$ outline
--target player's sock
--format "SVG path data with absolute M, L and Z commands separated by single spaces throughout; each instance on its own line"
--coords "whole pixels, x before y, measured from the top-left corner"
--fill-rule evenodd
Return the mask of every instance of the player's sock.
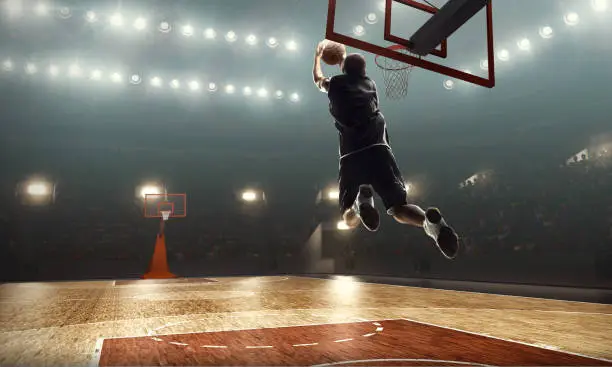
M 423 227 L 427 235 L 431 237 L 435 241 L 437 246 L 446 258 L 451 259 L 455 258 L 459 249 L 458 237 L 454 230 L 448 225 L 437 208 L 429 208 L 426 212 L 426 218 L 423 224 Z
M 377 231 L 380 225 L 380 219 L 378 211 L 376 210 L 374 206 L 373 189 L 368 185 L 361 185 L 359 189 L 359 193 L 355 201 L 355 210 L 358 214 L 364 226 L 370 231 Z

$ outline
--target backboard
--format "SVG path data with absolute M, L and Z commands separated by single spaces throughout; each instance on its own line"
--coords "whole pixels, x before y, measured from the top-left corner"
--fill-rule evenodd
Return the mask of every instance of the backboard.
M 187 211 L 187 203 L 186 194 L 146 194 L 144 200 L 144 216 L 147 218 L 162 218 L 162 211 L 170 211 L 169 218 L 177 218 L 186 217 Z
M 492 0 L 328 0 L 328 15 L 326 33 L 326 39 L 342 43 L 350 47 L 421 68 L 442 75 L 452 83 L 453 79 L 489 88 L 495 87 L 495 52 L 494 48 Z

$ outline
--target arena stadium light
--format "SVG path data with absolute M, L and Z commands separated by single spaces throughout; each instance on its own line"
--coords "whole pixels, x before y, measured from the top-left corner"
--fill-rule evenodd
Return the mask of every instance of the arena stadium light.
M 248 86 L 247 86 L 243 88 L 243 93 L 245 96 L 249 96 L 252 95 L 252 89 Z
M 277 39 L 275 37 L 271 37 L 266 40 L 266 45 L 271 48 L 275 48 L 278 47 L 279 43 Z
M 241 193 L 241 197 L 242 201 L 250 203 L 254 202 L 259 201 L 259 196 L 257 192 L 253 190 L 246 190 Z
M 34 63 L 28 62 L 25 67 L 25 70 L 27 74 L 32 75 L 37 73 L 38 69 L 36 65 Z
M 111 26 L 116 27 L 122 27 L 124 23 L 124 20 L 122 14 L 118 13 L 116 13 L 112 15 L 111 16 L 109 19 Z
M 184 25 L 181 30 L 183 35 L 186 37 L 190 37 L 194 35 L 194 28 L 192 25 L 188 24 L 186 25 Z
M 292 40 L 289 40 L 291 41 L 287 42 L 286 47 L 288 50 L 293 51 L 297 50 L 297 45 L 296 41 Z
M 46 182 L 40 181 L 33 181 L 28 184 L 26 188 L 26 193 L 31 196 L 37 196 L 35 197 L 45 196 L 49 195 L 51 190 L 50 189 L 50 184 Z
M 280 99 L 281 99 L 285 96 L 284 95 L 283 91 L 279 90 L 278 89 L 275 93 L 275 98 Z
M 90 79 L 94 81 L 98 81 L 102 79 L 102 71 L 98 69 L 93 69 L 95 70 L 92 70 L 90 75 Z
M 257 92 L 258 97 L 263 98 L 269 97 L 268 96 L 268 91 L 264 88 L 260 88 Z
M 207 28 L 204 32 L 204 37 L 207 39 L 211 39 L 211 40 L 216 38 L 216 34 L 217 35 L 215 30 L 211 28 Z
M 289 98 L 291 102 L 292 102 L 296 103 L 300 101 L 300 97 L 299 94 L 294 92 L 294 93 L 291 94 Z
M 501 49 L 497 54 L 499 60 L 504 61 L 508 61 L 510 58 L 510 54 L 508 50 L 504 49 Z
M 115 71 L 112 75 L 111 73 L 111 80 L 113 83 L 117 83 L 117 84 L 122 82 L 122 75 L 120 73 L 116 72 Z
M 2 63 L 2 69 L 5 71 L 11 71 L 14 69 L 14 65 L 12 60 L 8 59 L 4 59 Z
M 325 196 L 328 201 L 338 201 L 339 199 L 340 194 L 338 189 L 328 189 L 326 194 Z
M 450 90 L 454 89 L 455 83 L 453 80 L 449 79 L 448 79 L 443 82 L 443 86 L 446 90 Z
M 603 12 L 607 10 L 608 8 L 608 0 L 591 0 L 591 5 L 594 11 L 595 10 L 597 12 Z
M 235 42 L 237 40 L 237 36 L 235 32 L 234 31 L 230 31 L 226 33 L 225 37 L 226 41 L 227 41 L 231 43 Z
M 257 44 L 257 37 L 255 35 L 251 34 L 246 37 L 246 43 L 249 45 L 253 46 Z
M 571 26 L 575 26 L 579 23 L 580 19 L 579 15 L 577 13 L 573 12 L 569 12 L 565 14 L 563 19 L 566 25 Z
M 162 86 L 162 81 L 160 77 L 156 76 L 155 76 L 151 78 L 150 83 L 152 87 L 158 88 Z
M 92 23 L 97 22 L 98 18 L 97 14 L 93 11 L 87 11 L 85 15 L 85 18 L 87 22 Z
M 379 11 L 384 12 L 386 11 L 386 4 L 385 0 L 380 0 L 382 1 L 379 1 L 377 6 Z
M 138 74 L 134 74 L 130 76 L 130 83 L 134 85 L 137 85 L 141 84 L 142 80 L 141 76 Z
M 518 50 L 527 51 L 531 50 L 531 43 L 529 39 L 525 38 L 518 40 L 517 43 L 517 47 L 520 49 Z
M 488 60 L 484 59 L 480 61 L 480 68 L 483 70 L 488 70 Z
M 200 90 L 200 83 L 198 81 L 194 80 L 193 80 L 188 83 L 189 90 L 194 91 L 194 92 Z
M 139 191 L 139 197 L 143 199 L 148 195 L 157 195 L 161 194 L 163 190 L 161 186 L 154 184 L 145 184 L 140 187 L 138 191 Z
M 54 65 L 50 65 L 48 71 L 50 76 L 53 77 L 57 77 L 59 74 L 59 70 L 58 66 Z
M 552 27 L 548 26 L 544 26 L 539 29 L 539 35 L 544 39 L 549 39 L 553 37 L 554 35 L 554 31 Z
M 159 24 L 158 29 L 159 31 L 163 33 L 167 33 L 171 31 L 172 27 L 171 27 L 170 23 L 166 22 L 167 21 L 163 21 Z
M 140 31 L 145 29 L 146 27 L 146 21 L 143 17 L 139 17 L 134 21 L 133 26 L 135 29 Z
M 64 6 L 65 7 L 61 7 L 58 11 L 58 16 L 62 19 L 68 19 L 72 17 L 72 11 L 70 7 Z
M 77 64 L 73 64 L 69 66 L 69 70 L 68 73 L 69 77 L 74 78 L 80 77 L 82 75 L 82 71 L 81 67 Z
M 180 84 L 179 80 L 175 79 L 173 79 L 170 83 L 170 87 L 175 90 L 180 88 Z
M 235 86 L 231 84 L 230 84 L 225 87 L 225 92 L 228 94 L 233 94 L 235 91 Z
M 336 227 L 339 231 L 346 231 L 351 230 L 351 229 L 344 220 L 341 220 L 337 222 Z
M 216 83 L 212 82 L 211 81 L 208 85 L 208 91 L 211 92 L 216 92 L 218 88 Z
M 378 21 L 378 16 L 374 13 L 368 13 L 370 14 L 366 15 L 365 20 L 366 23 L 372 25 L 377 23 Z
M 353 34 L 358 37 L 360 37 L 364 36 L 366 32 L 365 33 L 365 29 L 362 25 L 358 25 L 354 27 L 353 28 Z
M 47 16 L 49 12 L 49 7 L 47 3 L 43 2 L 38 2 L 40 3 L 37 3 L 34 9 L 36 15 L 41 16 Z
M 55 185 L 51 182 L 45 179 L 35 178 L 27 181 L 20 185 L 19 193 L 24 204 L 43 205 L 52 203 L 55 198 Z

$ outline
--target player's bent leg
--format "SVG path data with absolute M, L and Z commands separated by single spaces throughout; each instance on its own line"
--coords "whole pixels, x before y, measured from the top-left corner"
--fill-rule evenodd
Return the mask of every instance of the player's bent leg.
M 370 185 L 360 185 L 359 192 L 355 201 L 354 207 L 365 228 L 372 232 L 374 232 L 378 230 L 380 226 L 380 217 L 378 212 L 374 206 L 374 192 Z
M 405 204 L 401 204 L 393 206 L 387 211 L 397 222 L 418 227 L 422 227 L 425 220 L 425 211 L 417 205 Z

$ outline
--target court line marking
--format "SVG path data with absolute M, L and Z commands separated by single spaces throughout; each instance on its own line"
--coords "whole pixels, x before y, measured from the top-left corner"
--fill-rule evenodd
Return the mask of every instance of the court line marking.
M 313 365 L 310 367 L 317 367 L 336 366 L 348 364 L 359 363 L 384 362 L 426 362 L 448 364 L 465 365 L 470 366 L 489 367 L 493 367 L 495 366 L 483 364 L 467 362 L 455 361 L 442 360 L 422 359 L 369 359 L 365 360 L 354 360 L 335 362 L 328 363 L 324 364 Z
M 514 343 L 537 348 L 580 357 L 595 360 L 607 362 L 612 362 L 612 360 L 607 359 L 598 357 L 590 356 L 574 352 L 567 351 L 548 348 L 534 344 L 515 340 L 492 336 L 487 334 L 469 331 L 446 326 L 443 326 L 427 322 L 415 320 L 407 318 L 403 318 L 403 320 L 416 323 L 418 324 L 450 330 L 488 338 L 507 342 Z
M 274 348 L 274 346 L 266 345 L 268 346 L 247 346 L 244 348 L 249 349 L 267 349 Z
M 451 290 L 447 289 L 402 285 L 382 283 L 357 279 L 356 282 L 358 283 L 375 285 L 406 288 L 432 290 L 444 292 L 450 292 L 474 294 L 480 294 L 484 295 L 505 297 L 522 298 L 543 301 L 567 303 L 573 303 L 593 305 L 608 306 L 605 304 L 580 301 L 560 300 L 556 299 L 542 298 L 526 296 L 506 295 L 507 294 L 491 293 L 473 291 Z M 304 276 L 293 276 L 293 277 L 325 281 L 338 281 L 335 279 L 320 278 Z M 563 288 L 568 288 L 566 287 L 542 286 L 540 287 Z M 360 276 L 346 275 L 344 276 L 358 277 Z M 437 279 L 428 279 L 434 281 L 438 281 Z M 450 280 L 440 280 L 443 281 L 452 281 Z M 499 285 L 503 283 L 495 283 Z M 461 280 L 456 282 L 462 282 Z M 429 280 L 427 279 L 421 279 L 424 280 Z
M 299 344 L 294 344 L 291 346 L 295 347 L 299 347 L 314 346 L 319 345 L 319 343 L 315 343 L 317 342 L 313 343 L 309 343 Z

